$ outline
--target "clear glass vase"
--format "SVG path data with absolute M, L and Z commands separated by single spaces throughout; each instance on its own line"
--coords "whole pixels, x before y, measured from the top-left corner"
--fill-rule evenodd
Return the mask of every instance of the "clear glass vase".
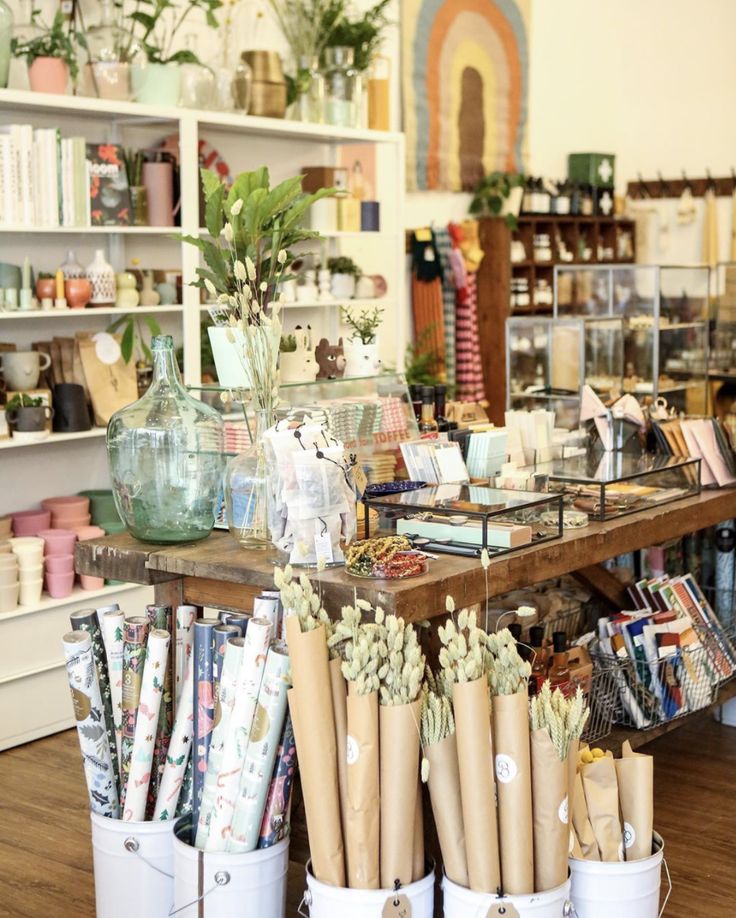
M 136 539 L 155 543 L 170 543 L 194 541 L 206 537 L 213 527 L 221 491 L 223 460 L 223 421 L 216 411 L 188 394 L 181 381 L 171 336 L 161 335 L 152 339 L 153 377 L 150 387 L 142 398 L 114 414 L 109 423 L 107 433 L 107 448 L 115 505 L 127 529 Z
M 316 123 L 323 123 L 325 114 L 325 83 L 323 75 L 319 70 L 319 60 L 302 57 L 299 62 L 299 66 L 296 77 L 297 91 L 298 95 L 291 108 L 290 114 L 294 120 Z
M 272 411 L 259 409 L 255 411 L 256 421 L 251 446 L 230 460 L 225 475 L 224 492 L 228 525 L 231 534 L 244 549 L 266 549 L 271 543 L 268 524 L 269 484 L 269 470 L 263 447 L 263 435 L 273 422 Z
M 360 75 L 354 66 L 354 52 L 352 48 L 336 46 L 326 48 L 324 52 L 325 108 L 325 122 L 334 126 L 349 127 L 358 127 L 360 123 L 360 115 L 362 99 L 362 81 Z

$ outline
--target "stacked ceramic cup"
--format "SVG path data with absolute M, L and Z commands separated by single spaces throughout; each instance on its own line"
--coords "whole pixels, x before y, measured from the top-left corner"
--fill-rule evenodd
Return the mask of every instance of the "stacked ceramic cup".
M 90 502 L 88 497 L 82 496 L 49 497 L 41 502 L 43 509 L 50 511 L 51 516 L 50 525 L 51 529 L 61 529 L 75 531 L 78 527 L 89 526 L 91 518 L 90 513 Z
M 12 532 L 12 520 L 10 516 L 0 517 L 0 613 L 14 610 L 17 606 L 19 591 L 18 568 L 17 559 L 12 550 L 11 538 Z
M 37 536 L 15 536 L 11 541 L 12 551 L 17 560 L 18 582 L 17 602 L 24 606 L 35 605 L 40 601 L 43 585 L 43 558 L 44 544 L 43 540 Z
M 74 567 L 74 547 L 77 540 L 77 533 L 71 530 L 57 529 L 42 530 L 39 534 L 44 544 L 44 550 L 46 570 L 45 582 L 47 591 L 52 598 L 64 598 L 70 595 L 73 589 L 75 576 Z
M 78 540 L 81 541 L 103 537 L 105 536 L 105 530 L 99 526 L 90 525 L 75 528 Z M 104 578 L 85 574 L 80 574 L 80 584 L 82 589 L 89 590 L 101 589 L 104 585 Z

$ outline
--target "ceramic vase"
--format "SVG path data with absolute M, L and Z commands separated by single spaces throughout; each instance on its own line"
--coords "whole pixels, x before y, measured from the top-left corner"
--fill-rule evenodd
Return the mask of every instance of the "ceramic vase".
M 115 272 L 111 265 L 106 261 L 103 249 L 96 249 L 95 258 L 85 271 L 91 287 L 90 304 L 94 306 L 101 305 L 111 305 L 115 302 L 116 290 Z
M 66 260 L 60 267 L 63 273 L 65 279 L 74 278 L 83 278 L 85 275 L 85 271 L 82 265 L 77 260 L 74 250 L 68 250 Z
M 132 68 L 132 87 L 135 100 L 143 104 L 162 106 L 177 106 L 180 93 L 180 72 L 179 65 L 175 63 L 163 64 L 147 62 L 143 64 L 134 64 Z
M 29 85 L 32 91 L 59 94 L 66 94 L 69 79 L 69 66 L 63 59 L 51 57 L 37 57 L 28 68 Z
M 331 278 L 331 291 L 334 298 L 338 299 L 350 299 L 354 297 L 356 284 L 356 280 L 354 276 L 350 274 L 334 273 Z
M 176 287 L 174 284 L 167 282 L 163 282 L 156 284 L 155 288 L 159 295 L 161 305 L 172 305 L 176 303 L 177 295 Z
M 143 274 L 142 287 L 140 298 L 140 305 L 150 307 L 159 305 L 161 298 L 159 293 L 154 289 L 153 282 L 153 273 L 149 271 Z
M 38 299 L 40 301 L 44 299 L 54 299 L 56 290 L 56 283 L 55 278 L 51 277 L 49 278 L 38 278 L 36 282 L 35 292 Z
M 90 281 L 84 277 L 71 277 L 66 279 L 64 284 L 65 296 L 68 306 L 73 309 L 83 309 L 89 303 L 92 292 Z
M 137 283 L 135 275 L 130 272 L 121 272 L 116 275 L 116 293 L 115 306 L 122 309 L 129 309 L 137 307 L 140 301 L 140 296 L 137 289 Z
M 147 204 L 148 220 L 151 226 L 161 227 L 174 225 L 173 176 L 173 165 L 169 162 L 145 162 L 143 166 L 143 181 L 147 194 Z
M 128 63 L 115 61 L 97 61 L 87 64 L 81 69 L 82 76 L 79 94 L 86 96 L 116 101 L 126 101 L 130 99 L 131 95 L 130 66 Z

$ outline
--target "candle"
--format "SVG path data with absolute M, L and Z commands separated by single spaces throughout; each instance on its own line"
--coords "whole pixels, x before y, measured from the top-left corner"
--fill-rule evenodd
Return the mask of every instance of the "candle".
M 64 299 L 64 275 L 62 269 L 58 269 L 55 276 L 56 280 L 56 297 L 58 301 Z
M 24 259 L 22 267 L 22 289 L 29 289 L 31 286 L 31 266 L 29 257 L 27 255 Z

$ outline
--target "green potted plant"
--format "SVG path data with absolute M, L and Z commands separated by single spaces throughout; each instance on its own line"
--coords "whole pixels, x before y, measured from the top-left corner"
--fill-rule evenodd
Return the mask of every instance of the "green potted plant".
M 153 338 L 162 334 L 160 327 L 156 319 L 149 315 L 142 316 L 127 314 L 114 320 L 106 329 L 108 333 L 122 333 L 120 345 L 122 358 L 127 364 L 136 354 L 136 371 L 138 390 L 141 395 L 146 390 L 150 381 L 153 359 L 150 343 Z M 147 326 L 149 334 L 145 334 L 142 322 Z
M 75 82 L 78 74 L 78 68 L 74 40 L 84 47 L 84 36 L 75 32 L 72 22 L 67 22 L 60 8 L 56 13 L 50 26 L 43 21 L 39 10 L 33 10 L 31 17 L 32 24 L 39 30 L 38 34 L 25 40 L 13 38 L 11 44 L 12 53 L 17 57 L 25 57 L 28 68 L 29 83 L 32 91 L 59 94 L 66 94 L 70 78 Z
M 356 283 L 363 273 L 355 262 L 348 256 L 336 256 L 328 259 L 327 266 L 331 276 L 331 294 L 338 300 L 354 298 Z
M 17 393 L 11 397 L 6 406 L 6 416 L 8 424 L 15 430 L 19 432 L 39 432 L 44 431 L 48 420 L 53 416 L 52 410 L 48 405 L 44 405 L 42 398 L 28 395 L 24 393 Z
M 511 229 L 516 229 L 522 200 L 524 184 L 524 175 L 496 171 L 482 178 L 474 190 L 474 195 L 469 208 L 472 214 L 480 216 L 503 217 Z
M 369 9 L 358 18 L 354 19 L 344 15 L 336 18 L 325 43 L 325 47 L 351 48 L 353 52 L 353 67 L 361 74 L 367 71 L 382 42 L 388 22 L 386 10 L 391 0 L 382 0 Z
M 341 321 L 351 329 L 344 347 L 344 354 L 346 362 L 345 371 L 345 376 L 354 376 L 365 377 L 378 375 L 381 369 L 381 361 L 379 354 L 378 329 L 381 323 L 384 310 L 377 307 L 370 309 L 362 309 L 356 316 L 350 308 L 341 307 Z

